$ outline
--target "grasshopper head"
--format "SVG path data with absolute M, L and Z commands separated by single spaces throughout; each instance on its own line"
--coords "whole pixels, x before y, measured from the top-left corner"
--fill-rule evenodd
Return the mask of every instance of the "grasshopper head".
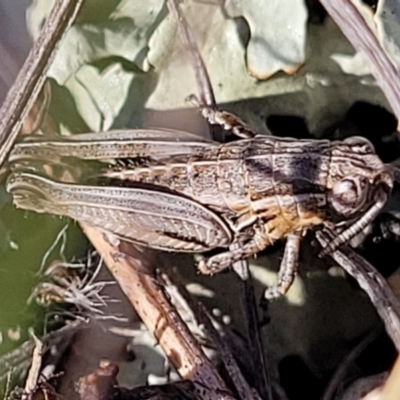
M 390 166 L 383 164 L 376 154 L 372 145 L 365 138 L 348 138 L 340 143 L 333 144 L 331 156 L 331 167 L 328 185 L 328 202 L 330 203 L 329 216 L 330 221 L 341 227 L 346 226 L 323 250 L 319 256 L 323 256 L 335 250 L 343 244 L 347 243 L 354 237 L 365 229 L 377 216 L 381 211 L 393 186 L 394 176 L 393 170 Z
M 372 206 L 376 201 L 379 191 L 379 196 L 383 193 L 387 194 L 392 190 L 394 178 L 390 167 L 384 164 L 376 154 L 372 144 L 364 138 L 358 137 L 352 137 L 333 145 L 330 172 L 328 185 L 329 193 L 328 198 L 333 211 L 339 217 L 350 218 L 364 212 Z

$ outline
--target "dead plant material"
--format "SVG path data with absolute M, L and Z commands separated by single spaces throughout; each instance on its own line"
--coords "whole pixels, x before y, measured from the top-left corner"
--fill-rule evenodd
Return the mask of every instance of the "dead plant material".
M 142 320 L 149 330 L 155 336 L 164 352 L 181 377 L 193 381 L 200 398 L 205 400 L 218 398 L 225 399 L 231 399 L 232 397 L 218 372 L 205 355 L 200 346 L 170 302 L 162 286 L 154 274 L 151 266 L 155 264 L 150 252 L 146 251 L 141 252 L 132 246 L 122 243 L 113 246 L 105 237 L 103 233 L 87 225 L 82 224 L 83 230 L 101 256 L 123 291 Z

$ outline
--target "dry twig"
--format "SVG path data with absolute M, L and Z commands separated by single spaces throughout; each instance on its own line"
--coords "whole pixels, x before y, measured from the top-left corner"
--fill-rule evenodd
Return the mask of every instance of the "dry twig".
M 66 31 L 71 25 L 75 19 L 83 3 L 83 0 L 63 0 L 57 2 L 43 27 L 40 35 L 34 44 L 25 62 L 7 96 L 0 110 L 0 167 L 2 166 L 15 141 L 24 120 L 30 110 L 35 102 L 42 88 L 46 78 L 46 72 L 50 65 L 54 57 L 57 45 Z
M 161 285 L 153 275 L 151 266 L 153 262 L 148 251 L 141 252 L 126 243 L 115 245 L 110 244 L 105 238 L 103 233 L 87 225 L 82 224 L 83 230 L 101 256 L 116 280 L 144 323 L 156 338 L 168 358 L 183 379 L 189 379 L 195 384 L 198 395 L 202 399 L 232 399 L 222 379 L 214 367 L 205 355 L 197 342 L 170 302 Z
M 214 346 L 218 351 L 221 359 L 237 392 L 242 400 L 252 400 L 261 399 L 249 385 L 243 376 L 238 366 L 228 345 L 213 324 L 212 319 L 203 304 L 193 298 L 187 290 L 178 282 L 174 282 L 170 276 L 164 273 L 159 273 L 160 276 L 165 285 L 167 291 L 173 300 L 185 305 L 185 309 L 189 310 L 191 314 L 196 321 L 197 325 L 201 325 L 206 333 L 207 337 L 212 340 Z
M 35 345 L 32 356 L 32 361 L 25 384 L 24 390 L 22 395 L 21 400 L 30 400 L 37 389 L 39 381 L 40 373 L 42 365 L 43 348 L 44 348 L 42 340 L 41 342 L 32 331 L 31 335 L 34 341 Z

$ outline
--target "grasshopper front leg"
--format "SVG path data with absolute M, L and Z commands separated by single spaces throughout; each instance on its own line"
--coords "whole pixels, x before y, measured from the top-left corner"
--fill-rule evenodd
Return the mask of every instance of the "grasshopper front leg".
M 280 267 L 278 277 L 278 284 L 270 287 L 265 290 L 264 294 L 264 298 L 269 301 L 277 299 L 287 293 L 293 282 L 297 271 L 301 237 L 301 233 L 296 233 L 288 235 L 287 240 L 285 247 L 284 254 Z

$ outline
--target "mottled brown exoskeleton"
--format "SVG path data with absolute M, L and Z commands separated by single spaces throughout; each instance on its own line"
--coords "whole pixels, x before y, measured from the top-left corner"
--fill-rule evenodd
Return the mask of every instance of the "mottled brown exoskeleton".
M 290 271 L 282 274 L 277 290 L 269 291 L 269 298 L 285 291 L 291 283 L 301 235 L 308 228 L 322 224 L 339 234 L 321 254 L 326 254 L 349 240 L 367 227 L 383 207 L 393 186 L 392 166 L 383 164 L 368 141 L 362 138 L 350 138 L 343 141 L 283 139 L 265 136 L 257 136 L 225 144 L 207 141 L 186 133 L 162 130 L 135 130 L 76 135 L 62 140 L 36 139 L 17 144 L 9 159 L 14 165 L 14 171 L 9 178 L 7 187 L 18 207 L 67 216 L 93 225 L 122 239 L 160 250 L 186 252 L 205 252 L 239 243 L 235 250 L 225 250 L 200 262 L 199 269 L 206 274 L 216 273 L 238 260 L 250 257 L 280 239 L 288 238 L 283 262 Z M 24 166 L 35 160 L 46 160 L 47 165 L 65 163 L 69 158 L 95 160 L 104 166 L 95 173 L 107 179 L 107 185 L 93 185 L 82 182 L 82 178 L 76 176 L 71 184 L 24 170 Z M 204 113 L 213 115 L 214 121 L 220 119 L 230 126 L 241 127 L 229 114 L 204 109 Z

